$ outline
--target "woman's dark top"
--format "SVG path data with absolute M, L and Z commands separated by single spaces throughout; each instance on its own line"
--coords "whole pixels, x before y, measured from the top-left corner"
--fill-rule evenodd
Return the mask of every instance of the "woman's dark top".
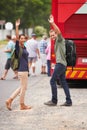
M 19 66 L 18 70 L 19 72 L 28 71 L 29 70 L 28 67 L 28 53 L 25 46 L 24 48 L 23 46 L 23 49 L 20 45 L 19 47 L 19 41 L 16 41 L 16 46 L 15 44 L 16 52 L 17 57 L 21 48 L 22 52 L 22 53 L 19 59 Z

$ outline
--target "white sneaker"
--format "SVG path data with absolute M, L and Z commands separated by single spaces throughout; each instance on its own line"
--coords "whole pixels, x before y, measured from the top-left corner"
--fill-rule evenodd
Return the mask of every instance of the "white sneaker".
M 32 73 L 32 76 L 36 76 L 35 73 Z

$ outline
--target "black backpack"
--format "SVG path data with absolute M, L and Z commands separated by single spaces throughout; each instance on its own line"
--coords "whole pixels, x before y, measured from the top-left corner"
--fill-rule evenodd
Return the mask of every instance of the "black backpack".
M 73 40 L 65 40 L 66 52 L 66 56 L 67 66 L 72 66 L 72 71 L 74 66 L 75 66 L 76 62 L 76 46 Z

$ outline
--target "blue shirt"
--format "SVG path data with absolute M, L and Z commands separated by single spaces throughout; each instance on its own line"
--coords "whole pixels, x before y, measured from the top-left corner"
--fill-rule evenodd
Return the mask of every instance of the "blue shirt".
M 47 41 L 43 39 L 40 41 L 40 53 L 45 54 L 45 50 L 47 46 Z
M 20 47 L 19 46 L 19 41 L 16 41 L 16 47 L 15 45 L 16 51 L 16 55 L 18 55 L 20 50 L 20 48 L 22 48 L 22 55 L 20 57 L 19 62 L 19 66 L 18 71 L 21 72 L 25 71 L 29 71 L 28 66 L 28 51 L 27 53 L 26 47 L 22 47 L 24 48 Z
M 8 59 L 10 59 L 14 48 L 15 48 L 15 43 L 11 40 L 10 40 L 7 45 L 6 48 L 6 50 L 9 50 L 10 48 L 11 52 L 6 52 L 7 58 Z
M 18 71 L 28 71 L 28 53 L 25 47 L 21 49 L 23 50 L 23 51 L 19 61 L 20 64 L 19 65 Z

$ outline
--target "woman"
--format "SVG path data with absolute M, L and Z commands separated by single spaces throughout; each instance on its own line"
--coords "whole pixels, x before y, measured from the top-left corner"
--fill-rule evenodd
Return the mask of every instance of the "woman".
M 51 74 L 51 45 L 50 40 L 47 47 L 45 50 L 46 56 L 47 54 L 46 60 L 47 58 L 47 73 L 50 78 Z
M 26 106 L 24 102 L 25 94 L 27 88 L 28 78 L 28 53 L 24 45 L 25 41 L 25 35 L 23 34 L 19 35 L 18 29 L 20 24 L 20 20 L 17 20 L 16 23 L 16 36 L 18 40 L 17 39 L 16 46 L 16 54 L 18 55 L 21 48 L 22 50 L 22 54 L 20 58 L 19 59 L 19 64 L 20 62 L 18 70 L 18 76 L 20 80 L 20 84 L 18 88 L 14 91 L 10 97 L 6 102 L 6 107 L 9 109 L 7 110 L 12 110 L 11 106 L 12 102 L 19 93 L 20 93 L 20 110 L 24 110 L 31 109 L 31 106 Z

